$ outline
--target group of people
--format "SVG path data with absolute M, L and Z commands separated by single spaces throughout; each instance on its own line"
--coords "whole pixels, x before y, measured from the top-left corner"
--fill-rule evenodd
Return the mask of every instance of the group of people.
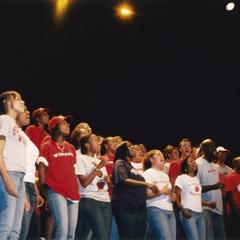
M 81 122 L 71 131 L 72 116 L 66 116 L 60 115 L 49 118 L 49 109 L 41 107 L 33 111 L 31 115 L 32 124 L 30 124 L 30 114 L 25 103 L 19 93 L 15 91 L 7 91 L 1 94 L 3 113 L 0 117 L 0 239 L 40 239 L 40 238 L 61 240 L 70 239 L 97 239 L 101 240 L 116 239 L 174 239 L 204 240 L 221 239 L 239 239 L 240 235 L 239 227 L 240 219 L 240 157 L 234 157 L 233 162 L 233 168 L 227 166 L 225 162 L 230 151 L 223 147 L 216 147 L 214 142 L 210 139 L 204 139 L 198 147 L 192 147 L 190 139 L 182 139 L 177 147 L 168 144 L 162 152 L 158 149 L 147 150 L 143 144 L 135 144 L 123 139 L 119 136 L 103 137 L 93 133 L 88 123 Z

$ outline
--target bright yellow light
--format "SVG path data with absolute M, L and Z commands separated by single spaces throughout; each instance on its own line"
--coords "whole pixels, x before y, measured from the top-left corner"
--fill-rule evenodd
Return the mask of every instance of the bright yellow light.
M 54 3 L 55 7 L 54 5 L 55 9 L 55 17 L 57 20 L 61 20 L 64 16 L 69 7 L 71 2 L 73 1 L 71 0 L 55 0 Z
M 131 18 L 132 18 L 135 13 L 133 7 L 134 6 L 132 6 L 128 3 L 123 3 L 119 5 L 116 8 L 116 13 L 117 17 L 118 17 L 123 20 L 127 20 Z
M 229 2 L 226 6 L 226 10 L 228 11 L 232 11 L 235 7 L 235 6 L 234 2 Z

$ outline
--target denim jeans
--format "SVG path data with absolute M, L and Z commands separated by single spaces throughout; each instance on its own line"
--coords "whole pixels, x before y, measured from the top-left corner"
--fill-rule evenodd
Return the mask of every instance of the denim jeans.
M 192 217 L 188 219 L 184 217 L 182 213 L 181 212 L 180 217 L 185 233 L 186 239 L 189 240 L 205 240 L 206 238 L 206 227 L 204 219 L 202 213 L 195 212 L 188 209 L 189 213 L 193 216 Z
M 143 240 L 145 236 L 147 218 L 146 209 L 141 209 L 135 210 L 137 209 L 132 209 L 129 207 L 123 204 L 124 205 L 112 205 L 113 212 L 117 225 L 119 233 L 119 238 L 122 240 Z
M 203 215 L 206 225 L 206 240 L 225 240 L 226 238 L 226 236 L 224 222 L 223 216 L 215 213 L 207 209 L 204 209 L 203 211 Z
M 24 240 L 27 238 L 30 224 L 32 216 L 36 203 L 36 194 L 34 184 L 35 183 L 25 182 L 26 195 L 25 196 L 28 200 L 30 204 L 30 209 L 29 211 L 25 211 L 23 215 L 22 224 L 21 232 L 20 236 L 20 240 Z
M 112 220 L 112 215 L 111 206 L 110 202 L 105 202 L 99 201 L 89 198 L 82 198 L 80 201 L 79 217 L 78 221 L 78 225 L 76 235 L 76 239 L 82 239 L 86 240 L 91 232 L 92 230 L 92 239 L 104 240 L 109 239 L 110 235 L 111 226 Z
M 68 200 L 60 194 L 53 191 L 49 188 L 48 187 L 47 193 L 47 197 L 49 205 L 49 206 L 53 215 L 54 220 L 56 229 L 55 234 L 55 239 L 60 240 L 74 240 L 77 221 L 78 215 L 78 208 L 79 204 L 78 203 L 74 203 Z
M 116 221 L 114 216 L 112 216 L 111 232 L 110 236 L 110 240 L 119 240 L 119 235 L 117 226 Z
M 176 238 L 176 224 L 174 212 L 162 209 L 155 207 L 148 207 L 147 210 L 147 219 L 150 226 L 156 239 L 161 240 L 175 240 Z
M 11 178 L 14 182 L 17 190 L 18 197 L 16 198 L 8 194 L 5 189 L 5 185 L 1 176 L 0 177 L 0 203 L 1 201 L 0 210 L 0 238 L 1 240 L 10 239 L 12 240 L 19 239 L 20 232 L 21 230 L 21 226 L 24 209 L 25 188 L 24 179 L 23 181 L 24 175 L 24 173 L 15 171 L 9 171 L 8 173 Z

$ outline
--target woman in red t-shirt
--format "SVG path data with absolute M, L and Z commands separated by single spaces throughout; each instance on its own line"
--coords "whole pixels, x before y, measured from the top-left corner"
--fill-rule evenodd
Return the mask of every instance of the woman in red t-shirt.
M 40 152 L 39 163 L 40 183 L 45 185 L 47 189 L 47 197 L 50 208 L 53 215 L 56 228 L 55 237 L 57 239 L 74 239 L 78 215 L 78 203 L 80 199 L 77 178 L 74 167 L 76 163 L 76 154 L 74 146 L 64 140 L 70 134 L 69 120 L 71 120 L 71 116 L 56 116 L 51 119 L 48 124 L 49 130 L 51 135 L 51 139 L 42 144 Z

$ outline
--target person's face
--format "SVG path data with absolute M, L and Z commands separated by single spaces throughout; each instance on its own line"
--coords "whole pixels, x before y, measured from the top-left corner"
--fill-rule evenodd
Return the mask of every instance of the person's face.
M 215 145 L 213 141 L 208 140 L 204 142 L 203 145 L 203 149 L 202 147 L 204 155 L 207 159 L 211 161 L 215 160 L 216 156 L 216 149 Z
M 176 149 L 175 149 L 171 152 L 170 157 L 172 161 L 180 159 L 179 158 L 179 151 Z
M 141 155 L 141 151 L 138 145 L 132 145 L 130 148 L 130 153 L 132 157 L 131 160 L 134 162 L 138 163 L 142 161 Z
M 219 151 L 217 154 L 217 156 L 218 160 L 224 162 L 227 158 L 228 152 L 226 151 Z
M 194 159 L 190 158 L 187 160 L 188 169 L 188 173 L 192 173 L 196 172 L 197 168 L 197 165 Z
M 160 151 L 157 151 L 150 159 L 151 162 L 153 167 L 162 168 L 163 168 L 165 161 L 165 159 L 163 155 Z
M 68 136 L 70 133 L 70 124 L 65 120 L 59 123 L 59 129 L 61 133 L 65 136 Z
M 26 126 L 30 124 L 30 112 L 25 109 L 26 110 L 22 113 L 19 113 L 18 118 L 17 116 L 17 121 L 20 126 L 21 127 Z
M 106 148 L 108 152 L 115 153 L 116 152 L 116 148 L 117 146 L 114 138 L 111 137 L 108 141 L 106 145 Z
M 91 153 L 96 154 L 98 154 L 100 151 L 100 145 L 98 137 L 94 134 L 93 133 L 89 139 L 88 145 L 88 149 Z
M 49 119 L 49 115 L 48 115 L 47 111 L 45 111 L 41 113 L 38 117 L 38 119 L 39 123 L 41 123 L 44 127 L 47 123 L 48 124 Z
M 191 158 L 195 160 L 196 158 L 197 160 L 197 149 L 196 148 L 192 148 L 192 150 L 190 156 Z
M 188 141 L 182 141 L 180 145 L 180 149 L 179 149 L 183 156 L 184 155 L 186 157 L 190 156 L 192 148 L 191 147 L 191 143 Z
M 23 113 L 25 110 L 26 109 L 25 102 L 22 100 L 20 95 L 18 95 L 14 98 L 12 95 L 10 98 L 9 105 L 11 108 L 12 109 L 16 112 L 19 113 Z

